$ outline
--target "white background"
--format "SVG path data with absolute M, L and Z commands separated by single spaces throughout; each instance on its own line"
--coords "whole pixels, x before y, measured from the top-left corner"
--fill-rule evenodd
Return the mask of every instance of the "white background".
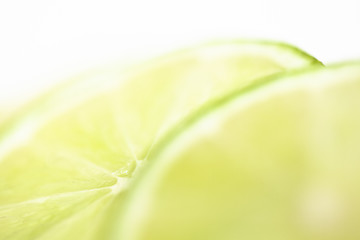
M 212 40 L 228 38 L 252 38 L 284 41 L 300 47 L 325 63 L 337 62 L 345 60 L 360 59 L 360 0 L 354 0 L 303 0 L 299 1 L 283 0 L 225 0 L 219 1 L 183 0 L 179 1 L 163 0 L 117 0 L 0 0 L 0 116 L 8 113 L 34 96 L 67 77 L 95 66 L 109 63 L 120 60 L 152 55 L 181 46 Z

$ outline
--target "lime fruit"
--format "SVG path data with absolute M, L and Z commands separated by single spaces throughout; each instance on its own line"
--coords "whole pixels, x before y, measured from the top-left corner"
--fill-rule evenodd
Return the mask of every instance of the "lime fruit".
M 270 77 L 261 84 L 240 90 L 237 94 L 231 95 L 199 114 L 195 115 L 189 123 L 178 130 L 175 138 L 170 135 L 165 146 L 159 143 L 150 156 L 151 160 L 132 183 L 132 187 L 123 201 L 123 214 L 114 221 L 113 239 L 132 240 L 193 239 L 200 240 L 233 240 L 237 239 L 258 240 L 353 240 L 360 239 L 360 147 L 360 62 L 336 65 L 326 68 L 316 68 L 275 78 Z
M 114 67 L 84 74 L 66 86 L 40 99 L 14 118 L 3 125 L 1 130 L 0 149 L 0 239 L 14 240 L 41 239 L 104 239 L 98 226 L 105 221 L 107 209 L 114 197 L 122 194 L 133 174 L 148 156 L 158 140 L 190 113 L 230 92 L 243 88 L 255 82 L 258 78 L 311 65 L 322 65 L 318 61 L 297 49 L 284 44 L 260 42 L 238 42 L 234 41 L 212 44 L 183 51 L 125 70 Z

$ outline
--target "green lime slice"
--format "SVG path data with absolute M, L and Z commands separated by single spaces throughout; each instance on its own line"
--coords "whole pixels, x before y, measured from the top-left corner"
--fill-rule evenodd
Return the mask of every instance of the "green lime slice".
M 103 239 L 96 227 L 103 221 L 101 216 L 105 214 L 110 203 L 126 189 L 128 181 L 138 167 L 146 159 L 158 140 L 187 115 L 225 94 L 246 87 L 258 78 L 311 65 L 322 65 L 318 61 L 306 54 L 290 46 L 276 43 L 254 42 L 238 42 L 234 41 L 212 44 L 181 51 L 127 70 L 120 70 L 116 67 L 93 71 L 83 75 L 66 86 L 47 95 L 28 107 L 24 112 L 5 124 L 1 130 L 0 149 L 0 239 Z
M 161 147 L 154 149 L 147 167 L 134 179 L 132 188 L 123 202 L 123 214 L 113 222 L 113 239 L 132 240 L 192 239 L 201 240 L 243 239 L 252 240 L 351 240 L 360 239 L 360 147 L 360 62 L 321 68 L 312 68 L 301 73 L 288 74 L 283 77 L 266 79 L 260 87 L 256 86 L 244 89 L 197 115 L 181 131 L 165 148 Z

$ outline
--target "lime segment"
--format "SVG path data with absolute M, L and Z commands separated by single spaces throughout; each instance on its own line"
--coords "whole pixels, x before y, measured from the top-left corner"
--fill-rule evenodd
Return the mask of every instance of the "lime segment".
M 52 239 L 50 232 L 54 231 L 64 239 L 77 239 L 79 232 L 73 231 L 90 222 L 86 220 L 92 210 L 79 211 L 76 202 L 84 198 L 83 206 L 91 203 L 85 202 L 88 192 L 99 190 L 100 195 L 93 198 L 104 198 L 116 196 L 126 188 L 128 180 L 151 152 L 157 141 L 189 114 L 230 92 L 246 87 L 262 77 L 311 65 L 322 65 L 318 61 L 298 50 L 283 44 L 254 42 L 227 42 L 208 45 L 180 52 L 125 70 L 120 70 L 116 67 L 85 74 L 79 79 L 74 81 L 68 86 L 41 99 L 1 129 L 0 150 L 0 216 L 4 216 L 0 222 L 0 239 L 33 239 L 41 236 L 46 239 Z M 63 207 L 46 208 L 53 201 L 57 201 L 58 196 L 65 196 L 69 211 Z M 90 208 L 101 209 L 102 202 L 95 201 Z M 73 221 L 73 228 L 57 228 Z M 47 221 L 47 218 L 56 214 L 56 221 Z M 22 210 L 17 210 L 20 205 Z
M 123 213 L 114 223 L 114 239 L 133 240 L 190 239 L 211 239 L 284 240 L 288 239 L 305 240 L 326 240 L 359 239 L 360 205 L 359 175 L 360 167 L 360 149 L 358 145 L 360 141 L 360 63 L 350 63 L 321 69 L 314 69 L 278 78 L 270 78 L 259 87 L 247 88 L 198 116 L 169 144 L 164 148 L 154 149 L 147 166 L 134 182 L 123 206 Z

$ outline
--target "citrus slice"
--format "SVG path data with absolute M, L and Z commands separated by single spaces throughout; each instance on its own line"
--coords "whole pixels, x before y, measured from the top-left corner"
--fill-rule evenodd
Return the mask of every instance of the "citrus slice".
M 158 139 L 190 113 L 225 94 L 247 86 L 258 78 L 310 65 L 321 65 L 317 60 L 288 45 L 273 43 L 251 42 L 226 42 L 224 43 L 212 44 L 183 51 L 125 70 L 115 68 L 99 70 L 80 76 L 81 80 L 74 80 L 69 85 L 42 98 L 8 123 L 1 129 L 0 150 L 0 239 L 12 240 L 17 239 L 103 239 L 96 230 L 102 215 L 114 198 L 123 192 L 133 173 L 148 155 Z
M 193 239 L 200 240 L 244 239 L 251 240 L 327 240 L 360 239 L 360 147 L 360 62 L 322 68 L 310 69 L 305 72 L 267 80 L 259 87 L 255 86 L 242 90 L 237 94 L 228 97 L 213 107 L 194 117 L 181 133 L 164 147 L 155 148 L 149 158 L 148 164 L 132 183 L 134 184 L 123 202 L 123 214 L 114 223 L 114 239 L 131 240 Z

